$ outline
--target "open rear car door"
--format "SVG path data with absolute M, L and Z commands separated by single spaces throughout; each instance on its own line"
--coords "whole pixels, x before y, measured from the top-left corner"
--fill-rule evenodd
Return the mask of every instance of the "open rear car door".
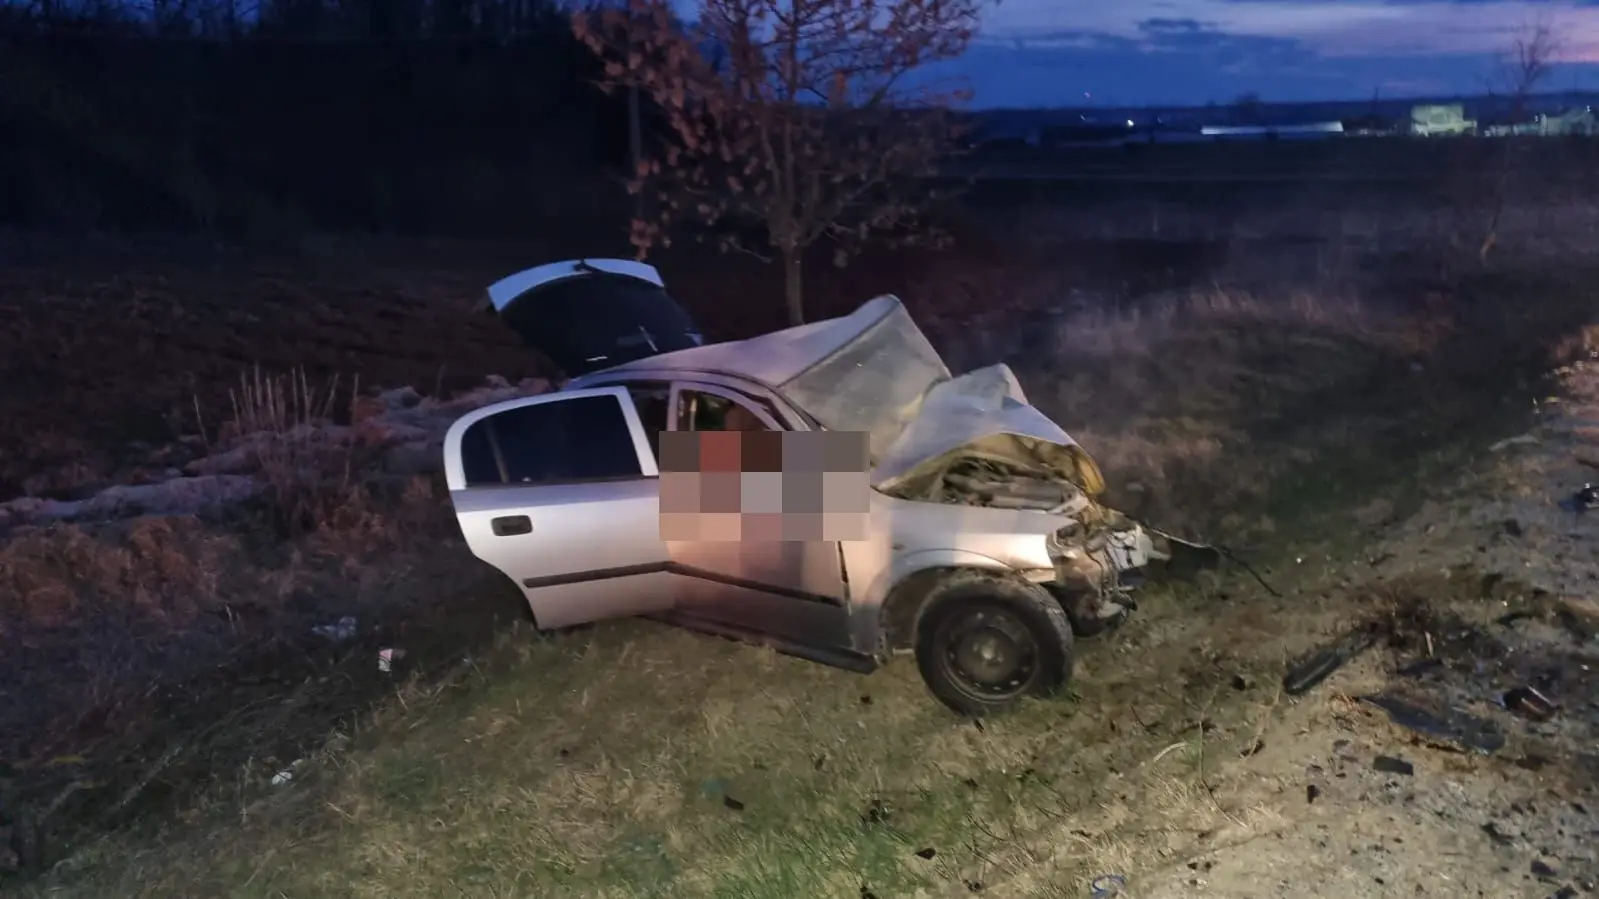
M 570 378 L 647 357 L 703 344 L 698 325 L 666 291 L 660 275 L 652 266 L 629 260 L 589 259 L 545 264 L 505 277 L 488 288 L 486 303 L 527 344 L 545 354 Z

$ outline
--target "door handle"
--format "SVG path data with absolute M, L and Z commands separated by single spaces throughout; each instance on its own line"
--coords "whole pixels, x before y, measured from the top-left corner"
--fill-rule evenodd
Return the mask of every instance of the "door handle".
M 529 534 L 533 530 L 530 518 L 524 515 L 497 517 L 491 520 L 491 531 L 496 536 L 512 536 Z

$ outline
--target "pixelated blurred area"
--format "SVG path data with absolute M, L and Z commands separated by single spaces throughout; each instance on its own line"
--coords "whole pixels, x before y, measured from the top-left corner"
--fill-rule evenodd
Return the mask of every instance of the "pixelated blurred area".
M 668 541 L 820 541 L 865 539 L 869 489 L 867 435 L 862 432 L 792 432 L 730 429 L 663 432 L 660 436 L 660 534 Z M 734 405 L 713 423 L 726 425 L 741 407 Z

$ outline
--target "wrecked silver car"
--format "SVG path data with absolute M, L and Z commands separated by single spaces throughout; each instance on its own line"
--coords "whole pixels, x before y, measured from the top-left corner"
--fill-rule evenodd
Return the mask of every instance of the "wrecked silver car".
M 504 279 L 489 289 L 487 305 L 573 377 L 560 391 L 479 408 L 453 423 L 444 444 L 446 478 L 460 527 L 474 554 L 519 585 L 540 628 L 559 628 L 621 616 L 645 616 L 712 634 L 767 644 L 785 653 L 868 673 L 899 651 L 912 651 L 929 690 L 956 711 L 977 715 L 1058 690 L 1073 673 L 1073 638 L 1099 633 L 1128 615 L 1134 570 L 1171 557 L 1171 541 L 1097 502 L 1105 479 L 1083 447 L 1029 403 L 1010 369 L 1001 364 L 954 377 L 896 297 L 878 296 L 850 314 L 741 341 L 707 345 L 649 265 L 618 260 L 590 260 L 541 266 Z M 866 435 L 869 492 L 862 540 L 725 542 L 665 539 L 662 535 L 659 448 L 663 431 L 729 429 L 733 416 L 762 431 L 853 431 Z

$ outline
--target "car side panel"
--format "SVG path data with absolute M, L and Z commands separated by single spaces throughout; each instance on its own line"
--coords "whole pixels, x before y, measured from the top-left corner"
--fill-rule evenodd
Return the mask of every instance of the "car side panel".
M 768 635 L 815 647 L 847 647 L 851 644 L 837 544 L 817 542 L 674 541 L 667 544 L 676 570 L 681 574 L 678 610 L 684 615 L 736 627 L 753 635 Z
M 674 578 L 667 570 L 668 554 L 658 532 L 659 486 L 655 478 L 565 485 L 473 488 L 452 494 L 462 531 L 475 556 L 511 577 L 524 590 L 540 628 L 560 628 L 598 620 L 667 611 L 675 604 Z M 530 532 L 504 536 L 494 534 L 494 519 L 525 516 L 531 524 Z

